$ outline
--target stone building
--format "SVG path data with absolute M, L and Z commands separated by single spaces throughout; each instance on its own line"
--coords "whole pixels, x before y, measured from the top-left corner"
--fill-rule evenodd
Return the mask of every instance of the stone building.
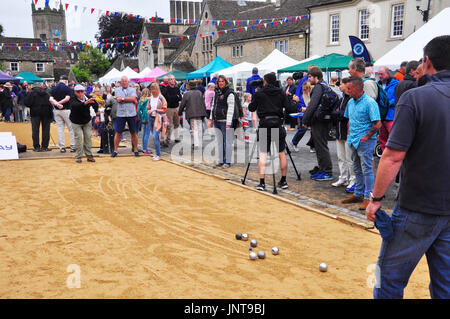
M 433 17 L 446 7 L 450 7 L 450 0 L 435 0 L 431 1 L 421 0 L 319 0 L 309 7 L 311 14 L 311 55 L 322 55 L 332 53 L 338 53 L 346 55 L 352 55 L 350 42 L 348 37 L 351 35 L 359 37 L 365 44 L 373 59 L 378 59 L 396 46 L 425 23 L 423 13 L 430 4 L 429 19 Z
M 61 3 L 59 9 L 51 9 L 50 7 L 38 8 L 35 6 L 34 1 L 31 1 L 34 38 L 0 37 L 0 63 L 3 69 L 11 71 L 12 75 L 14 76 L 22 72 L 31 72 L 39 77 L 50 81 L 59 79 L 61 75 L 69 75 L 72 67 L 78 60 L 78 51 L 70 44 L 70 49 L 65 46 L 63 50 L 57 44 L 67 41 L 65 13 Z M 49 49 L 49 44 L 52 44 L 52 50 Z
M 31 5 L 32 7 L 32 16 L 33 30 L 34 38 L 38 38 L 44 41 L 56 41 L 65 42 L 67 41 L 66 22 L 65 11 L 61 2 L 59 8 L 53 8 L 53 9 L 49 7 L 39 8 L 36 7 L 34 2 L 32 1 Z

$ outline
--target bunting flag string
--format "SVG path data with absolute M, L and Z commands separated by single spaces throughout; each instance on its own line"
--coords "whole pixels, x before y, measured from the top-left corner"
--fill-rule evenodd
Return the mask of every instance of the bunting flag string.
M 294 21 L 298 19 L 308 19 L 310 15 L 304 15 L 300 16 L 281 17 L 269 18 L 263 18 L 251 20 L 242 20 L 226 19 L 222 20 L 196 19 L 180 19 L 170 18 L 170 24 L 195 25 L 199 24 L 202 25 L 209 25 L 210 23 L 213 25 L 226 24 L 236 26 L 244 26 L 257 25 L 263 23 L 272 23 L 276 24 Z M 128 18 L 129 19 L 134 19 L 138 20 L 142 19 L 146 22 L 162 22 L 162 17 L 148 17 L 141 15 L 125 12 L 110 10 L 106 10 L 78 5 L 64 1 L 64 7 L 66 12 L 78 12 L 78 8 L 82 7 L 82 12 L 85 13 L 89 10 L 88 14 L 93 15 L 96 11 L 100 17 L 104 11 L 106 16 L 111 16 L 117 17 L 119 14 Z M 34 0 L 36 6 L 40 2 L 45 1 L 45 6 L 49 8 L 49 0 Z M 59 5 L 63 1 L 55 1 L 55 5 Z

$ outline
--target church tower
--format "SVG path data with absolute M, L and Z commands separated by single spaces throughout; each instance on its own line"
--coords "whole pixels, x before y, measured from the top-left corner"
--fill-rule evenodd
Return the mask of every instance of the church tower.
M 41 8 L 36 8 L 34 1 L 32 1 L 32 18 L 33 26 L 34 38 L 39 38 L 43 41 L 58 41 L 66 42 L 67 40 L 65 11 L 61 2 L 59 9 L 52 9 L 48 6 Z

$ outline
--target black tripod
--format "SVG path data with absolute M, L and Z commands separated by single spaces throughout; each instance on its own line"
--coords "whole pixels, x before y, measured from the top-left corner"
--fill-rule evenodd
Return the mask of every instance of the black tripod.
M 243 178 L 244 179 L 241 179 L 242 184 L 245 185 L 245 184 L 250 167 L 252 159 L 258 143 L 258 141 L 256 141 L 253 146 L 253 148 L 249 158 L 245 174 Z M 299 181 L 301 180 L 301 176 L 296 167 L 291 154 L 291 151 L 288 146 L 288 144 L 286 141 L 286 150 L 288 154 L 294 168 L 295 172 L 297 176 L 297 180 Z M 274 187 L 273 194 L 277 194 L 276 180 L 275 177 L 274 162 L 275 158 L 274 157 L 271 161 L 273 174 L 273 183 Z M 270 150 L 268 153 L 268 158 L 273 156 L 272 155 Z M 259 128 L 257 131 L 257 136 L 259 136 Z M 259 160 L 260 159 L 258 155 L 257 160 Z

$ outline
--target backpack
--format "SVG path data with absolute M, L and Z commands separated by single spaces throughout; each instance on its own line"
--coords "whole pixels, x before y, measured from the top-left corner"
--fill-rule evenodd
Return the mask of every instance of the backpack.
M 320 120 L 327 120 L 331 119 L 331 116 L 330 116 L 333 111 L 338 105 L 340 101 L 340 98 L 336 92 L 329 86 L 322 83 L 318 83 L 323 87 L 323 92 L 317 112 L 317 118 Z
M 235 100 L 234 109 L 235 107 L 233 119 L 237 119 L 245 117 L 244 116 L 243 109 L 241 100 L 238 96 L 233 90 L 230 94 L 234 94 Z
M 378 89 L 378 93 L 376 101 L 378 105 L 379 108 L 381 121 L 385 121 L 387 114 L 389 110 L 390 102 L 389 104 L 389 99 L 386 92 L 379 83 L 374 80 L 369 78 L 370 79 L 365 79 L 364 82 L 368 80 L 374 81 L 377 85 Z

